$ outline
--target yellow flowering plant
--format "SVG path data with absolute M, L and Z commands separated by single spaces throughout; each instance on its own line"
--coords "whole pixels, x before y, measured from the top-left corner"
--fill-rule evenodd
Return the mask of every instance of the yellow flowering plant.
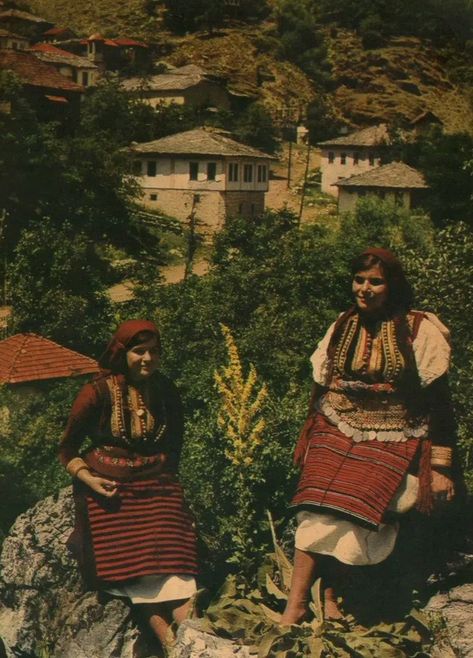
M 266 423 L 264 416 L 265 404 L 268 400 L 269 394 L 266 384 L 259 384 L 255 367 L 250 363 L 248 374 L 245 376 L 237 346 L 229 328 L 222 324 L 221 328 L 225 341 L 229 363 L 214 371 L 214 380 L 221 402 L 217 418 L 217 422 L 225 441 L 225 454 L 233 475 L 231 479 L 237 512 L 236 522 L 232 532 L 234 552 L 229 562 L 238 564 L 243 571 L 250 570 L 258 551 L 255 541 L 260 523 L 255 511 L 255 487 L 263 483 L 263 474 L 258 460 L 259 449 L 263 442 Z

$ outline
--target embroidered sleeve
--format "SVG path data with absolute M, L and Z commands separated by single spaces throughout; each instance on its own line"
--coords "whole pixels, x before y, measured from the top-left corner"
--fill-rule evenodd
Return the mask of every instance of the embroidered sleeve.
M 327 352 L 330 341 L 335 326 L 334 322 L 329 328 L 325 335 L 319 343 L 316 349 L 310 358 L 313 369 L 313 378 L 316 383 L 327 387 L 329 383 L 330 365 Z
M 64 467 L 74 458 L 79 456 L 80 447 L 88 434 L 94 429 L 97 424 L 100 411 L 100 401 L 97 389 L 93 384 L 87 383 L 79 392 L 73 404 L 63 437 L 62 438 L 59 449 L 59 458 Z
M 440 327 L 440 321 L 434 322 L 432 317 L 436 317 L 430 314 L 421 321 L 413 346 L 414 355 L 421 383 L 424 388 L 440 377 L 448 372 L 449 367 L 451 350 L 446 338 Z

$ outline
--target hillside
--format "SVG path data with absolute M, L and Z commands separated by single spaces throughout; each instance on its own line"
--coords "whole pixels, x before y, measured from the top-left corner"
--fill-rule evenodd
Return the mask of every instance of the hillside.
M 236 91 L 257 97 L 272 109 L 303 106 L 315 98 L 318 92 L 313 83 L 302 70 L 281 56 L 275 23 L 270 18 L 257 25 L 238 23 L 226 26 L 213 34 L 197 32 L 178 37 L 163 29 L 161 17 L 155 13 L 156 4 L 146 0 L 129 0 L 125 3 L 113 3 L 109 0 L 84 0 L 79 3 L 71 3 L 67 0 L 29 0 L 31 10 L 63 26 L 67 25 L 84 35 L 99 31 L 107 35 L 120 35 L 146 39 L 155 46 L 157 57 L 179 65 L 192 62 L 227 77 L 230 87 Z M 334 114 L 349 125 L 360 126 L 379 121 L 409 120 L 426 110 L 431 110 L 443 121 L 447 131 L 473 130 L 473 111 L 471 93 L 453 84 L 449 78 L 448 64 L 428 42 L 414 37 L 389 37 L 380 49 L 364 49 L 355 31 L 331 27 L 324 28 L 329 63 L 332 67 L 332 80 L 328 98 L 334 108 Z

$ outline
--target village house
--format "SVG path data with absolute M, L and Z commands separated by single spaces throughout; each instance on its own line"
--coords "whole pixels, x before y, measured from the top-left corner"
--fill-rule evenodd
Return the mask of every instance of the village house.
M 113 39 L 104 37 L 97 33 L 80 42 L 85 48 L 85 55 L 102 71 L 111 70 L 116 71 L 124 69 L 128 67 L 140 69 L 146 68 L 149 62 L 149 47 L 146 43 L 132 39 L 119 37 Z
M 30 44 L 30 40 L 26 37 L 17 34 L 4 29 L 0 28 L 0 49 L 23 50 L 27 49 Z
M 48 43 L 38 43 L 31 47 L 30 51 L 39 59 L 44 62 L 53 66 L 60 74 L 84 87 L 94 86 L 97 81 L 98 67 L 87 58 L 78 56 Z
M 238 142 L 219 132 L 202 128 L 198 128 L 145 143 L 133 144 L 130 148 L 133 160 L 133 172 L 142 187 L 144 205 L 181 220 L 186 220 L 192 213 L 211 230 L 220 228 L 228 216 L 254 217 L 264 211 L 265 195 L 268 189 L 270 163 L 274 158 L 266 153 Z
M 339 193 L 335 183 L 340 179 L 344 179 L 379 166 L 382 160 L 382 156 L 389 142 L 388 128 L 386 124 L 379 125 L 367 128 L 345 135 L 318 143 L 321 150 L 321 191 L 335 196 Z
M 98 364 L 94 359 L 62 346 L 55 342 L 33 333 L 20 333 L 0 341 L 0 383 L 14 388 L 22 394 L 41 390 L 41 382 L 76 377 L 88 376 L 99 372 Z
M 57 120 L 64 124 L 76 121 L 79 115 L 81 98 L 84 91 L 84 87 L 68 79 L 56 71 L 54 67 L 41 61 L 32 53 L 14 50 L 0 50 L 0 70 L 10 71 L 16 75 L 22 84 L 23 90 L 30 104 L 35 110 L 40 120 Z
M 367 195 L 375 195 L 379 198 L 389 200 L 408 209 L 416 206 L 422 198 L 422 194 L 428 187 L 423 175 L 415 169 L 402 162 L 394 162 L 368 170 L 363 173 L 339 180 L 334 184 L 339 188 L 338 205 L 339 212 L 350 211 L 354 210 L 359 199 Z
M 221 78 L 204 71 L 201 67 L 192 64 L 172 69 L 164 73 L 142 77 L 134 77 L 123 80 L 121 87 L 132 96 L 150 105 L 155 108 L 162 104 L 188 105 L 201 108 L 214 107 L 221 109 L 229 109 L 230 105 L 229 94 L 227 90 L 225 81 Z
M 12 8 L 0 11 L 0 28 L 25 36 L 34 41 L 39 40 L 45 31 L 53 27 L 53 23 L 43 18 L 22 10 Z
M 43 33 L 41 41 L 54 44 L 63 41 L 73 39 L 78 39 L 78 35 L 74 31 L 67 27 L 62 27 L 56 26 L 47 30 Z

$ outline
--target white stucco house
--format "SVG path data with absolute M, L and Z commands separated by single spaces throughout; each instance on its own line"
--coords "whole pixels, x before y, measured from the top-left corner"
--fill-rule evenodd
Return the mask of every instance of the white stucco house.
M 335 184 L 339 180 L 380 166 L 383 153 L 389 144 L 389 136 L 387 124 L 381 124 L 322 142 L 318 145 L 321 150 L 321 191 L 334 196 L 338 196 L 338 189 Z
M 340 180 L 334 184 L 339 189 L 338 204 L 339 212 L 354 210 L 359 199 L 367 195 L 375 195 L 380 198 L 390 200 L 409 209 L 416 206 L 423 192 L 429 188 L 422 173 L 402 162 L 392 162 L 392 163 L 373 168 L 363 173 Z
M 268 189 L 270 164 L 274 157 L 250 146 L 238 142 L 227 135 L 212 129 L 198 128 L 149 142 L 132 144 L 129 150 L 131 154 L 133 171 L 142 189 L 144 205 L 181 220 L 186 220 L 192 211 L 210 231 L 220 228 L 228 216 L 254 217 L 264 211 L 265 195 Z

